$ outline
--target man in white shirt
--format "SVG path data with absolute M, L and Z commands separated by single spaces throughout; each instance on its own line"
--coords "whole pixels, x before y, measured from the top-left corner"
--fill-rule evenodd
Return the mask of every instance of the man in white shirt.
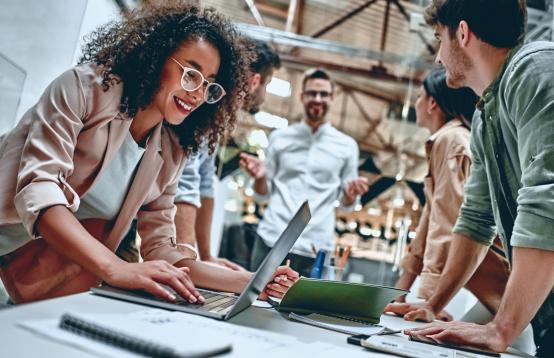
M 306 71 L 303 83 L 303 89 L 300 97 L 304 106 L 305 116 L 303 120 L 284 129 L 276 130 L 271 134 L 264 163 L 254 156 L 242 153 L 240 165 L 255 180 L 254 189 L 259 200 L 270 200 L 257 231 L 258 237 L 253 246 L 250 270 L 256 270 L 303 201 L 308 199 L 312 213 L 312 219 L 296 243 L 289 257 L 292 267 L 302 275 L 309 276 L 314 260 L 312 253 L 312 245 L 317 250 L 333 251 L 333 236 L 335 224 L 335 202 L 338 200 L 342 209 L 351 210 L 359 196 L 368 190 L 368 180 L 358 176 L 358 166 L 359 150 L 355 140 L 334 128 L 325 119 L 333 99 L 334 86 L 328 74 L 320 69 Z

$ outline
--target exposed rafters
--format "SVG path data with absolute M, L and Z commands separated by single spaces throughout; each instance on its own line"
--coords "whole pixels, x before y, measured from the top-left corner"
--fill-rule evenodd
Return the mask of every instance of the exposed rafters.
M 361 12 L 378 0 L 369 0 L 364 3 L 356 8 L 350 11 L 346 14 L 337 19 L 323 28 L 313 33 L 310 37 L 317 38 L 328 32 Z

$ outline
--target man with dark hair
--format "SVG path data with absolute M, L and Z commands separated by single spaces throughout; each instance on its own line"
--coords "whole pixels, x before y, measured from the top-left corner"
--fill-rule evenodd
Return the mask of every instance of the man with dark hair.
M 314 260 L 312 256 L 312 248 L 332 251 L 335 219 L 335 202 L 338 200 L 344 209 L 352 209 L 358 196 L 368 190 L 367 179 L 358 177 L 358 163 L 359 151 L 356 142 L 350 137 L 333 128 L 325 119 L 333 98 L 333 84 L 328 74 L 319 68 L 305 72 L 301 97 L 305 112 L 305 119 L 284 129 L 274 131 L 270 136 L 265 162 L 246 154 L 241 155 L 241 167 L 255 179 L 254 187 L 258 200 L 270 200 L 258 229 L 258 239 L 254 242 L 250 270 L 256 270 L 272 247 L 296 209 L 305 200 L 309 200 L 312 211 L 312 219 L 296 243 L 288 257 L 291 261 L 291 266 L 304 276 L 309 276 Z
M 526 18 L 525 2 L 517 0 L 433 0 L 426 12 L 426 19 L 435 29 L 436 38 L 441 42 L 436 61 L 445 67 L 449 87 L 470 87 L 482 98 L 478 106 L 481 111 L 473 120 L 471 144 L 473 163 L 469 179 L 465 187 L 464 200 L 454 231 L 454 235 L 446 266 L 433 296 L 423 305 L 406 305 L 404 312 L 422 311 L 440 312 L 446 304 L 469 279 L 487 252 L 496 230 L 502 238 L 506 255 L 511 264 L 512 271 L 498 312 L 493 320 L 485 325 L 458 322 L 436 323 L 410 331 L 430 336 L 439 341 L 467 344 L 503 352 L 530 322 L 533 326 L 538 357 L 554 356 L 554 189 L 554 88 L 554 43 L 535 42 L 522 45 Z
M 264 102 L 266 93 L 266 86 L 271 81 L 274 70 L 281 68 L 281 62 L 277 53 L 266 43 L 256 40 L 248 40 L 247 46 L 251 51 L 251 52 L 256 54 L 256 60 L 249 66 L 252 73 L 249 83 L 251 91 L 249 94 L 245 108 L 250 114 L 256 114 L 259 110 L 260 105 Z
M 177 193 L 175 199 L 177 210 L 175 218 L 177 233 L 177 242 L 183 244 L 197 245 L 201 260 L 212 262 L 236 270 L 244 270 L 242 267 L 224 258 L 213 257 L 210 252 L 210 236 L 214 199 L 214 184 L 213 179 L 215 172 L 215 155 L 208 155 L 208 147 L 202 147 L 198 153 L 188 161 L 179 182 Z M 243 109 L 253 114 L 259 112 L 259 107 L 265 99 L 267 84 L 271 81 L 274 71 L 281 66 L 279 55 L 267 44 L 253 39 L 243 38 L 244 44 L 255 57 L 250 66 L 249 91 L 247 99 L 242 105 Z

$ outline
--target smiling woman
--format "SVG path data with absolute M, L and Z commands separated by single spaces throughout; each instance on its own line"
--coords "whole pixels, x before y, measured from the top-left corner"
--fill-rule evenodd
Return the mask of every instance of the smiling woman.
M 196 150 L 201 142 L 206 141 L 212 151 L 223 133 L 234 125 L 236 111 L 246 88 L 249 55 L 231 24 L 214 11 L 176 1 L 164 1 L 162 5 L 138 9 L 128 14 L 123 21 L 105 25 L 91 35 L 79 65 L 69 70 L 53 81 L 36 104 L 23 117 L 16 128 L 0 138 L 0 181 L 3 185 L 0 195 L 0 275 L 14 303 L 26 302 L 84 291 L 103 280 L 112 285 L 124 288 L 146 290 L 165 299 L 176 299 L 159 284 L 168 284 L 191 302 L 203 301 L 189 276 L 189 268 L 176 268 L 173 263 L 196 256 L 192 248 L 175 244 L 173 195 L 187 155 Z M 134 217 L 138 217 L 138 230 L 142 238 L 141 252 L 145 263 L 125 263 L 113 253 Z

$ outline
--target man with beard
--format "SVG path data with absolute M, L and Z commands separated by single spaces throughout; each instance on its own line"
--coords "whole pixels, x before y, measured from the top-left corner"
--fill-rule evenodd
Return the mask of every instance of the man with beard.
M 181 244 L 197 245 L 200 259 L 230 268 L 239 271 L 245 271 L 242 267 L 224 258 L 213 257 L 210 252 L 210 236 L 214 199 L 215 155 L 209 155 L 207 147 L 202 147 L 199 152 L 188 161 L 179 182 L 178 189 L 175 199 L 177 210 L 175 218 L 177 233 L 177 242 Z M 281 67 L 279 55 L 266 43 L 251 39 L 244 39 L 245 44 L 256 57 L 250 65 L 249 93 L 243 105 L 244 110 L 254 114 L 258 112 L 260 105 L 264 102 L 266 93 L 266 86 L 271 81 L 274 70 Z
M 492 321 L 485 325 L 457 322 L 437 323 L 408 331 L 428 336 L 439 341 L 479 346 L 501 352 L 505 350 L 531 321 L 533 328 L 538 357 L 554 357 L 554 121 L 552 117 L 554 110 L 554 44 L 549 42 L 533 42 L 523 45 L 527 9 L 523 0 L 433 0 L 426 10 L 426 20 L 434 28 L 441 45 L 436 60 L 446 68 L 449 87 L 471 87 L 481 98 L 479 105 L 480 115 L 475 117 L 472 125 L 471 146 L 473 161 L 470 176 L 465 188 L 464 199 L 456 225 L 447 263 L 434 294 L 427 302 L 419 305 L 405 305 L 397 313 L 405 314 L 410 311 L 438 313 L 469 279 L 482 260 L 492 242 L 496 228 L 502 239 L 506 255 L 510 262 L 512 271 L 497 314 Z
M 320 69 L 306 71 L 303 81 L 303 89 L 300 97 L 305 109 L 305 119 L 284 129 L 275 130 L 271 135 L 264 162 L 253 156 L 242 153 L 240 166 L 255 179 L 254 188 L 259 200 L 269 200 L 269 204 L 260 223 L 257 231 L 258 237 L 253 246 L 250 270 L 256 270 L 272 247 L 302 201 L 308 200 L 312 211 L 312 219 L 296 243 L 289 257 L 292 267 L 304 276 L 309 276 L 314 260 L 312 256 L 312 248 L 332 251 L 335 220 L 335 201 L 340 201 L 342 209 L 352 209 L 358 196 L 368 190 L 367 179 L 358 177 L 358 163 L 359 151 L 356 142 L 350 137 L 333 128 L 325 119 L 333 98 L 333 84 L 328 74 Z

